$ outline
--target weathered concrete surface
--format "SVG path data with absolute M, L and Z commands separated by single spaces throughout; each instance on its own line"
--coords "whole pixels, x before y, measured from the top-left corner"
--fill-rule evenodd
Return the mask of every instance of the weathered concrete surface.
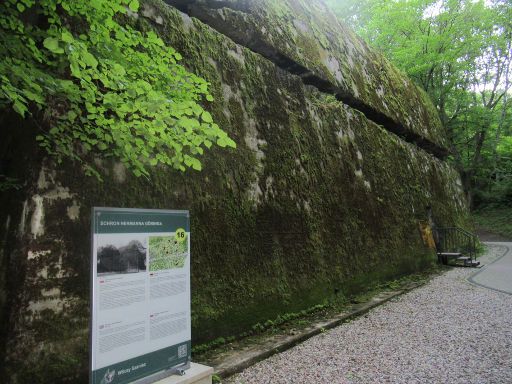
M 363 112 L 372 120 L 441 157 L 445 155 L 447 142 L 437 112 L 424 93 L 387 61 L 382 55 L 371 48 L 335 17 L 328 7 L 322 1 L 292 0 L 277 1 L 271 0 L 231 0 L 227 1 L 211 0 L 165 0 L 193 16 L 198 18 L 243 46 L 261 54 L 282 68 L 301 77 L 306 84 L 312 84 L 322 91 L 334 95 L 345 103 Z
M 84 176 L 73 163 L 56 165 L 39 150 L 34 140 L 36 128 L 9 116 L 1 121 L 7 139 L 0 144 L 1 172 L 22 181 L 22 188 L 0 194 L 0 241 L 0 283 L 2 372 L 8 383 L 87 382 L 90 242 L 90 211 L 93 206 L 190 209 L 192 220 L 192 321 L 194 342 L 204 342 L 219 336 L 237 335 L 259 322 L 316 305 L 332 296 L 335 291 L 350 294 L 372 284 L 424 268 L 434 260 L 433 253 L 422 244 L 417 221 L 427 219 L 426 207 L 430 206 L 438 225 L 463 225 L 467 211 L 456 172 L 446 163 L 370 121 L 365 115 L 304 83 L 302 77 L 294 75 L 200 22 L 156 0 L 148 0 L 133 23 L 142 30 L 153 28 L 183 55 L 186 66 L 210 82 L 215 101 L 207 106 L 218 123 L 238 144 L 237 150 L 212 149 L 203 158 L 203 172 L 183 174 L 161 168 L 153 169 L 150 182 L 132 177 L 121 164 L 109 160 L 95 159 L 105 183 Z M 423 123 L 417 129 L 431 129 Z
M 191 363 L 191 367 L 187 370 L 185 375 L 181 376 L 173 375 L 166 378 L 158 381 L 153 384 L 212 384 L 212 376 L 214 372 L 213 368 L 211 367 L 195 363 Z

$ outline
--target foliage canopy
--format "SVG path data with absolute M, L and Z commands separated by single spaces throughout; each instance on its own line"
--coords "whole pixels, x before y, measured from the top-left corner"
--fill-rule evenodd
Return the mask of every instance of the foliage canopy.
M 462 176 L 470 202 L 483 191 L 501 193 L 508 190 L 503 197 L 512 196 L 512 170 L 511 153 L 507 144 L 512 136 L 510 82 L 510 68 L 512 60 L 512 6 L 509 0 L 398 0 L 394 1 L 378 0 L 327 0 L 337 14 L 347 22 L 371 45 L 379 49 L 399 68 L 406 73 L 429 94 L 438 111 L 451 143 L 452 160 Z
M 139 8 L 139 0 L 97 0 L 83 1 L 61 0 L 7 0 L 0 7 L 0 45 L 3 55 L 0 61 L 0 107 L 11 107 L 21 116 L 33 116 L 35 121 L 43 122 L 37 139 L 44 148 L 60 162 L 64 159 L 78 160 L 88 173 L 98 174 L 90 158 L 98 154 L 119 159 L 137 176 L 148 175 L 148 167 L 161 163 L 184 171 L 188 167 L 198 170 L 202 168 L 198 156 L 215 143 L 222 147 L 236 147 L 235 143 L 213 120 L 211 114 L 200 105 L 201 100 L 213 101 L 205 80 L 189 72 L 179 63 L 181 55 L 162 41 L 154 32 L 141 33 L 122 21 Z

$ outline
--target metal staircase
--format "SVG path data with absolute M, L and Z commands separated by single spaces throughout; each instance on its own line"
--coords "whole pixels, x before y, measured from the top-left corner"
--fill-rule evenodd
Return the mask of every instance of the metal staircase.
M 442 227 L 434 229 L 434 237 L 436 245 L 438 261 L 446 265 L 469 267 L 480 267 L 480 262 L 476 260 L 476 249 L 478 241 L 477 236 L 470 232 L 458 227 Z

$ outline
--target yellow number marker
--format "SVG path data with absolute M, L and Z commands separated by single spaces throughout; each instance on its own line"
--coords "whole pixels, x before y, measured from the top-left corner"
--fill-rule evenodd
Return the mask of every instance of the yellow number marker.
M 175 238 L 177 242 L 181 242 L 185 241 L 186 237 L 186 234 L 184 229 L 182 228 L 180 228 L 176 230 L 175 234 Z

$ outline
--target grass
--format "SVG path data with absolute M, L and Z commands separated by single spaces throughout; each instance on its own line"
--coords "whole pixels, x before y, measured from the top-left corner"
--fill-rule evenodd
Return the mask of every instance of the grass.
M 475 224 L 479 227 L 490 232 L 512 239 L 512 207 L 507 207 L 491 208 L 487 207 L 473 212 L 472 215 Z

